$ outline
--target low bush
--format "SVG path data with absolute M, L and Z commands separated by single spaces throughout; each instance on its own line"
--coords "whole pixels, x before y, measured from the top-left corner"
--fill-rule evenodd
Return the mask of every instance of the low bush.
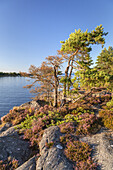
M 11 125 L 16 125 L 20 123 L 25 120 L 25 119 L 27 115 L 32 116 L 34 113 L 34 108 L 32 108 L 25 106 L 27 107 L 15 107 L 11 110 L 10 111 L 9 113 L 1 118 L 2 122 L 9 122 L 13 124 Z
M 103 106 L 103 109 L 99 111 L 99 115 L 102 119 L 102 123 L 103 122 L 105 127 L 106 127 L 113 130 L 113 96 L 112 98 L 108 103 L 107 101 L 106 106 Z
M 69 134 L 67 134 L 65 135 L 60 137 L 60 142 L 63 143 L 64 147 L 64 152 L 67 158 L 71 160 L 72 162 L 73 160 L 74 165 L 74 169 L 77 170 L 82 170 L 86 168 L 88 170 L 92 170 L 96 169 L 97 165 L 96 162 L 95 164 L 91 158 L 91 149 L 89 145 L 87 143 L 79 141 L 80 140 L 75 140 L 73 136 Z
M 113 109 L 108 110 L 107 107 L 106 109 L 99 111 L 99 116 L 102 117 L 102 120 L 104 124 L 104 126 L 108 128 L 113 130 Z
M 85 113 L 79 116 L 80 121 L 77 128 L 76 134 L 79 135 L 85 135 L 89 134 L 94 133 L 99 130 L 101 126 L 100 125 L 99 120 L 96 116 L 95 114 L 94 116 L 94 113 L 89 114 L 91 113 Z
M 66 123 L 64 123 L 59 126 L 60 128 L 61 133 L 68 133 L 66 134 L 74 133 L 76 129 L 75 130 L 75 126 L 74 123 L 70 122 Z
M 17 160 L 13 158 L 13 159 L 9 157 L 8 160 L 4 161 L 1 160 L 0 163 L 0 170 L 10 170 L 8 169 L 14 170 L 18 167 L 19 163 L 18 165 L 18 160 Z

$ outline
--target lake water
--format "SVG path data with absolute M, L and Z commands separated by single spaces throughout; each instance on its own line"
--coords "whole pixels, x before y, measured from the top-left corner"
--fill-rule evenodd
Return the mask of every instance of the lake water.
M 13 108 L 14 106 L 18 106 L 31 100 L 31 96 L 32 97 L 34 96 L 28 91 L 30 90 L 22 87 L 28 84 L 30 84 L 30 83 L 26 78 L 22 77 L 0 77 L 0 117 L 1 117 L 9 112 L 9 110 Z

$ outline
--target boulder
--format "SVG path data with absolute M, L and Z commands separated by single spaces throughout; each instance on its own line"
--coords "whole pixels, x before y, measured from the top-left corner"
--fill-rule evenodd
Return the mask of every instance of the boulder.
M 40 108 L 42 106 L 36 101 L 32 101 L 25 103 L 19 106 L 22 107 L 26 107 L 26 106 L 36 109 Z
M 0 160 L 6 161 L 7 159 L 8 161 L 8 157 L 14 158 L 18 160 L 20 165 L 24 163 L 27 159 L 28 160 L 31 153 L 29 146 L 29 143 L 20 139 L 20 137 L 14 127 L 11 127 L 5 131 L 3 131 L 0 135 Z
M 19 106 L 21 108 L 22 107 L 26 107 L 27 106 L 35 109 L 39 109 L 39 108 L 44 106 L 45 105 L 49 103 L 43 100 L 36 100 L 38 101 L 32 100 L 32 101 L 25 103 Z
M 99 169 L 106 170 L 112 170 L 113 168 L 113 132 L 104 127 L 102 127 L 98 133 L 94 135 L 90 136 L 87 136 L 80 139 L 82 142 L 86 142 L 86 143 L 90 144 L 90 145 L 92 148 L 92 159 L 96 162 L 98 162 L 98 169 L 101 170 Z
M 44 132 L 42 139 L 39 145 L 40 151 L 40 155 L 41 155 L 37 161 L 36 166 L 36 170 L 43 170 L 41 169 L 46 170 L 73 170 L 73 166 L 71 162 L 67 159 L 63 152 L 63 147 L 61 143 L 60 142 L 60 137 L 62 134 L 61 135 L 59 127 L 55 126 L 54 126 L 47 128 Z M 47 142 L 48 144 L 49 144 L 52 140 L 53 144 L 54 145 L 49 148 L 46 145 Z

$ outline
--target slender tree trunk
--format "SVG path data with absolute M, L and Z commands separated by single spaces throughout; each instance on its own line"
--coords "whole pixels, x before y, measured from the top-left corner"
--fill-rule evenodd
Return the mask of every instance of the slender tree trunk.
M 64 98 L 66 101 L 66 95 L 67 87 L 67 83 L 68 73 L 70 65 L 70 59 L 68 62 L 68 66 L 66 68 L 65 72 L 65 76 L 64 89 Z
M 78 53 L 78 48 L 77 51 L 73 54 L 71 56 L 71 60 L 70 58 L 71 62 L 70 67 L 71 67 L 70 72 L 68 77 L 70 81 L 68 84 L 67 90 L 69 94 L 70 86 L 70 82 L 72 85 L 71 78 L 71 77 L 73 69 L 74 56 Z
M 69 94 L 70 88 L 71 85 L 70 84 L 71 82 L 72 85 L 71 78 L 73 67 L 73 61 L 71 61 L 71 69 L 69 74 L 69 78 L 70 82 L 69 81 L 68 83 L 67 90 Z
M 54 107 L 57 107 L 58 104 L 57 103 L 58 94 L 57 96 L 58 93 L 57 88 L 55 86 L 54 93 Z
M 54 66 L 54 76 L 55 80 L 54 93 L 54 107 L 57 107 L 58 105 L 58 83 L 57 70 L 56 66 Z

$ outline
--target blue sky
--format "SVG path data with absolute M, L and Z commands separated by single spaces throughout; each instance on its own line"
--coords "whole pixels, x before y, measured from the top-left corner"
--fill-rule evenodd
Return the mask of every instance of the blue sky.
M 70 33 L 75 31 L 75 29 L 80 29 L 84 31 L 87 29 L 90 31 L 94 29 L 98 25 L 102 24 L 105 32 L 109 32 L 105 39 L 106 39 L 106 43 L 104 47 L 108 48 L 109 46 L 113 46 L 113 0 L 97 0 L 93 1 L 89 0 L 30 0 L 0 0 L 0 71 L 11 71 L 9 72 L 16 71 L 16 72 L 23 71 L 27 71 L 31 64 L 39 67 L 43 60 L 50 55 L 57 55 L 57 52 L 61 47 L 60 41 L 68 38 Z M 94 46 L 91 55 L 94 61 L 101 51 L 102 50 L 101 46 Z

